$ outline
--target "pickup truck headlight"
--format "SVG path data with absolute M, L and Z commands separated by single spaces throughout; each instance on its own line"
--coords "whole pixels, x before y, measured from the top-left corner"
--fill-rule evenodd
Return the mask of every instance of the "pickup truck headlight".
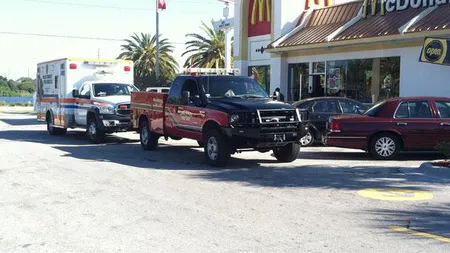
M 114 114 L 114 107 L 112 106 L 100 106 L 98 107 L 99 109 L 99 113 L 102 114 Z
M 239 115 L 235 114 L 232 114 L 231 116 L 230 114 L 229 121 L 230 124 L 235 123 L 239 121 Z

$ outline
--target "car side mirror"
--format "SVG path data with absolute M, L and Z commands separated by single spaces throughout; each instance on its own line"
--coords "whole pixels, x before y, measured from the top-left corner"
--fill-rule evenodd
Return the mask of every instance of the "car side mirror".
M 189 105 L 190 99 L 189 100 L 190 96 L 190 92 L 188 91 L 183 91 L 181 95 L 181 103 L 184 105 Z
M 72 94 L 73 99 L 74 98 L 79 97 L 80 93 L 79 94 L 79 90 L 75 89 L 73 89 Z

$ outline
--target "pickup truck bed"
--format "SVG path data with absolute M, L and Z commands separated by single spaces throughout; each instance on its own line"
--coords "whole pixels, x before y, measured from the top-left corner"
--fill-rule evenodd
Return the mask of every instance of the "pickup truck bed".
M 133 128 L 139 129 L 143 119 L 146 117 L 146 119 L 151 119 L 150 131 L 161 135 L 165 135 L 165 120 L 166 116 L 165 109 L 165 105 L 167 100 L 168 94 L 164 93 L 148 92 L 133 92 L 131 95 L 131 109 L 132 107 L 131 117 Z

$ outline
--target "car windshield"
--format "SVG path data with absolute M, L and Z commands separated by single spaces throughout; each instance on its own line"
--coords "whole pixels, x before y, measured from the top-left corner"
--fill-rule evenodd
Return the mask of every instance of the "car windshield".
M 376 116 L 379 110 L 385 103 L 383 100 L 382 102 L 380 102 L 376 104 L 367 110 L 365 111 L 363 115 L 370 116 Z
M 97 97 L 115 96 L 128 95 L 128 96 L 134 91 L 138 91 L 138 90 L 135 86 L 127 84 L 117 83 L 94 83 L 93 86 L 94 96 Z
M 252 79 L 247 77 L 229 76 L 209 76 L 204 84 L 206 93 L 209 94 L 210 98 L 240 97 L 243 98 L 270 98 L 266 92 L 259 83 Z

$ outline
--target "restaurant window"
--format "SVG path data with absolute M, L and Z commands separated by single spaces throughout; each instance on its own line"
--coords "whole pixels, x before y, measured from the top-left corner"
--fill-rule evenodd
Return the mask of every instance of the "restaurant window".
M 293 64 L 289 65 L 289 79 L 288 86 L 289 94 L 288 101 L 298 101 L 309 97 L 308 91 L 309 83 L 309 63 L 302 63 L 298 64 Z
M 256 80 L 269 95 L 270 91 L 270 67 L 269 65 L 265 65 L 263 66 L 250 66 L 248 69 L 249 76 Z
M 399 97 L 400 69 L 400 57 L 388 57 L 386 58 L 360 59 L 336 61 L 328 61 L 326 66 L 327 74 L 326 87 L 325 92 L 326 96 L 339 96 L 354 99 L 363 103 L 373 104 L 390 97 Z

